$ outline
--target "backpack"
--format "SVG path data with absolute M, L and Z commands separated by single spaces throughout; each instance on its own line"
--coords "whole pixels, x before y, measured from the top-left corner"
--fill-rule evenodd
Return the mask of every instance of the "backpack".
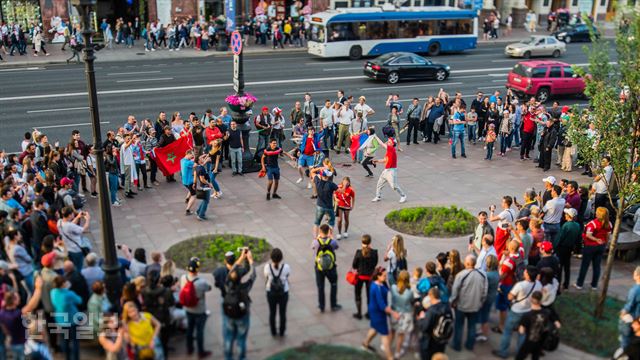
M 559 331 L 553 323 L 553 322 L 549 321 L 547 325 L 548 329 L 546 335 L 543 340 L 542 344 L 542 348 L 546 351 L 553 351 L 557 349 L 559 345 Z
M 194 283 L 199 278 L 194 278 L 191 282 L 187 277 L 186 283 L 180 291 L 179 296 L 179 302 L 185 307 L 196 307 L 199 301 Z
M 335 254 L 332 246 L 331 245 L 331 238 L 326 238 L 324 241 L 320 238 L 318 238 L 319 247 L 316 256 L 316 266 L 319 271 L 327 271 L 333 269 L 335 265 Z
M 407 270 L 408 266 L 407 262 L 406 257 L 405 258 L 397 259 L 395 268 L 392 271 L 392 275 L 394 279 L 397 279 L 398 276 L 400 271 L 405 270 Z
M 65 207 L 64 199 L 67 195 L 71 196 L 73 205 L 76 210 L 82 209 L 86 201 L 86 199 L 82 197 L 76 192 L 72 190 L 65 191 L 64 189 L 58 192 L 55 201 L 55 206 L 57 209 L 61 209 Z
M 285 285 L 280 276 L 283 270 L 284 264 L 280 266 L 280 269 L 277 275 L 273 272 L 273 268 L 269 264 L 270 273 L 271 271 L 272 278 L 270 286 L 270 293 L 276 296 L 279 296 L 284 295 L 285 291 Z
M 524 272 L 526 268 L 526 265 L 524 259 L 520 258 L 520 261 L 516 261 L 516 267 L 514 273 L 514 275 L 516 279 L 516 281 L 520 281 L 524 280 Z
M 225 285 L 225 295 L 223 298 L 223 313 L 230 318 L 235 319 L 239 319 L 243 317 L 248 313 L 249 303 L 249 299 L 247 295 L 236 285 L 229 281 Z
M 453 334 L 454 330 L 454 322 L 452 314 L 449 310 L 440 315 L 439 316 L 432 331 L 432 336 L 435 341 L 440 344 L 446 344 L 451 338 Z
M 446 303 L 450 302 L 449 301 L 449 291 L 442 277 L 438 276 L 434 276 L 429 278 L 429 282 L 431 283 L 431 287 L 437 287 L 440 293 L 440 298 L 441 302 Z

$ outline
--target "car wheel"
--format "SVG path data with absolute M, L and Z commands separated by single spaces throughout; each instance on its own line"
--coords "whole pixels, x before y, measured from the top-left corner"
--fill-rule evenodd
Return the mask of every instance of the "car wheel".
M 428 55 L 431 56 L 435 56 L 439 55 L 441 48 L 440 44 L 438 42 L 434 42 L 430 44 L 428 48 Z
M 399 76 L 398 72 L 394 71 L 390 72 L 387 78 L 387 82 L 390 84 L 396 84 L 399 80 Z
M 523 58 L 528 59 L 531 57 L 531 52 L 529 51 L 525 51 L 523 55 Z
M 357 45 L 351 47 L 349 53 L 349 58 L 352 60 L 357 60 L 361 58 L 362 56 L 362 50 L 361 46 L 357 46 Z
M 444 69 L 440 69 L 436 72 L 435 79 L 438 81 L 443 81 L 447 78 L 447 74 L 445 70 Z
M 570 36 L 566 36 L 565 39 L 565 43 L 569 44 L 569 42 L 570 44 L 572 40 Z
M 552 54 L 553 57 L 556 58 L 560 57 L 561 54 L 559 50 L 554 50 L 554 52 Z
M 550 92 L 549 88 L 544 87 L 539 89 L 536 95 L 537 100 L 541 102 L 541 103 L 545 103 L 549 98 L 550 96 Z

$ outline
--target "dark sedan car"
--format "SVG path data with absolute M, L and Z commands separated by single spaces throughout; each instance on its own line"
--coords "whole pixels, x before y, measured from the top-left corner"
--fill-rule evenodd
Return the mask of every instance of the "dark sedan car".
M 433 79 L 440 81 L 446 80 L 450 73 L 450 66 L 442 64 L 437 64 L 416 54 L 404 52 L 396 52 L 382 55 L 377 58 L 365 63 L 364 74 L 368 77 L 377 80 L 386 80 L 389 84 L 394 84 L 403 79 Z
M 575 25 L 570 25 L 560 29 L 553 33 L 552 32 L 552 36 L 556 37 L 557 39 L 566 43 L 577 42 L 591 42 L 589 27 L 585 24 L 577 24 Z M 595 27 L 592 27 L 596 37 L 600 37 L 598 31 Z

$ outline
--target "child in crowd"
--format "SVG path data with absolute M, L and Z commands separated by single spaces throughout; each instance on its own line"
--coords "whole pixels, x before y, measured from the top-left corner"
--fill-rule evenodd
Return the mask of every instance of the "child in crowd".
M 490 124 L 487 133 L 486 140 L 486 149 L 487 151 L 485 160 L 491 160 L 492 158 L 494 146 L 495 141 L 497 136 L 495 132 L 495 126 L 494 124 Z

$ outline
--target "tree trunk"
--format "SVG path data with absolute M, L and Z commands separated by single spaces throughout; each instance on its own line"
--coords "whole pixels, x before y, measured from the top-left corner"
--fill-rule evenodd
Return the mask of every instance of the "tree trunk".
M 617 242 L 619 235 L 625 202 L 625 199 L 620 199 L 617 210 L 616 217 L 608 253 L 604 274 L 603 285 L 597 304 L 595 312 L 595 317 L 600 318 L 602 317 L 610 279 L 615 256 L 615 250 L 617 246 Z

